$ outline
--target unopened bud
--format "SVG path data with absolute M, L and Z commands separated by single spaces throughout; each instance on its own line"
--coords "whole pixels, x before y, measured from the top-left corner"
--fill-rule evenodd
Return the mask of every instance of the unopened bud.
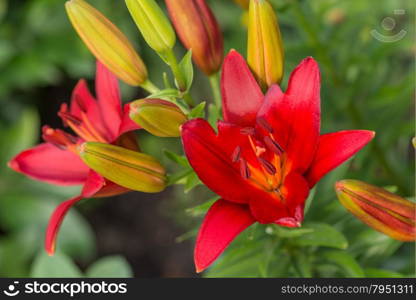
M 168 19 L 156 2 L 153 0 L 125 0 L 127 7 L 137 26 L 148 45 L 158 53 L 164 53 L 174 47 L 176 39 L 174 31 Z
M 79 152 L 82 160 L 92 169 L 109 180 L 123 187 L 133 190 L 151 193 L 161 192 L 166 186 L 165 168 L 152 156 L 142 153 L 130 150 L 117 146 L 109 144 L 93 142 L 86 142 L 80 146 Z
M 71 0 L 66 2 L 66 7 L 67 13 L 73 26 L 85 44 L 97 59 L 105 65 L 109 70 L 126 83 L 134 86 L 138 86 L 144 83 L 147 79 L 147 70 L 142 60 L 126 37 L 117 27 L 95 8 L 82 0 Z
M 342 205 L 346 207 L 350 212 L 363 222 L 374 229 L 383 233 L 397 240 L 404 241 L 415 241 L 416 237 L 416 207 L 415 203 L 401 197 L 381 188 L 356 180 L 343 180 L 336 183 L 335 187 L 337 195 Z
M 270 3 L 266 0 L 251 0 L 250 3 L 249 13 L 247 59 L 249 65 L 261 87 L 265 90 L 273 84 L 281 82 L 283 76 L 284 62 L 284 51 L 279 27 L 277 17 Z
M 218 24 L 211 10 L 205 2 L 205 0 L 165 0 L 170 17 L 181 41 L 187 49 L 192 49 L 193 60 L 202 71 L 209 76 L 217 72 L 221 66 L 223 59 L 223 37 Z
M 134 101 L 130 105 L 130 118 L 143 128 L 155 136 L 164 137 L 180 137 L 180 126 L 187 121 L 187 117 L 178 106 L 165 100 L 157 99 L 143 99 Z

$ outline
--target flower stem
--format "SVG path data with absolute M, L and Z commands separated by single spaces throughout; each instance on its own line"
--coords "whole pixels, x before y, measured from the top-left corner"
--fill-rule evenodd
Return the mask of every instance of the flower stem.
M 183 98 L 190 107 L 193 107 L 195 103 L 191 96 L 187 90 L 187 88 L 185 78 L 180 68 L 176 57 L 172 49 L 168 50 L 165 54 L 164 52 L 164 57 L 167 63 L 170 67 L 175 78 L 179 89 L 183 94 Z
M 152 94 L 156 93 L 160 91 L 158 87 L 153 84 L 148 78 L 147 80 L 140 85 L 140 87 L 141 87 L 147 91 L 151 94 Z
M 219 73 L 212 74 L 214 75 L 209 76 L 209 80 L 213 94 L 214 98 L 214 102 L 217 107 L 220 108 L 221 106 L 221 96 L 219 82 Z

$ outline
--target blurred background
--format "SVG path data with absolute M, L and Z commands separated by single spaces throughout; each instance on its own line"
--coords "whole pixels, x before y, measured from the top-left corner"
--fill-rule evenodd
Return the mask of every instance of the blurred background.
M 377 131 L 376 139 L 351 162 L 343 165 L 324 179 L 313 192 L 305 221 L 321 235 L 310 234 L 289 249 L 278 247 L 274 228 L 259 225 L 239 237 L 220 259 L 204 276 L 275 276 L 356 277 L 365 276 L 388 277 L 415 276 L 415 244 L 395 241 L 366 227 L 345 211 L 336 198 L 333 186 L 335 180 L 353 178 L 379 185 L 410 199 L 414 199 L 414 151 L 410 140 L 414 136 L 415 56 L 416 52 L 414 2 L 407 0 L 303 0 L 272 0 L 280 21 L 286 56 L 284 88 L 291 70 L 307 55 L 318 59 L 322 74 L 322 129 L 323 133 L 346 129 L 368 129 Z M 93 91 L 94 59 L 81 42 L 66 17 L 63 0 L 0 0 L 0 277 L 102 276 L 115 277 L 195 277 L 192 255 L 194 237 L 202 217 L 214 195 L 200 184 L 195 176 L 191 176 L 181 185 L 169 188 L 161 194 L 153 195 L 135 192 L 113 198 L 85 200 L 69 213 L 63 224 L 56 257 L 48 258 L 43 251 L 44 230 L 51 212 L 58 203 L 77 194 L 80 189 L 57 187 L 31 180 L 7 168 L 7 161 L 20 151 L 39 143 L 41 125 L 63 128 L 57 113 L 61 102 L 67 102 L 78 79 L 86 77 Z M 123 1 L 89 0 L 126 33 L 148 66 L 150 77 L 156 83 L 162 83 L 162 73 L 168 69 L 143 41 L 128 13 Z M 226 52 L 233 47 L 244 54 L 246 47 L 245 11 L 230 0 L 209 0 L 223 30 Z M 177 139 L 160 139 L 141 131 L 138 136 L 142 150 L 157 157 L 173 172 L 179 168 L 162 153 L 166 149 L 181 154 L 181 145 Z M 207 80 L 198 70 L 192 92 L 199 101 L 210 101 L 212 97 Z M 145 96 L 144 92 L 122 84 L 123 100 L 128 101 Z M 178 43 L 177 53 L 185 53 Z M 283 230 L 278 237 L 289 234 Z

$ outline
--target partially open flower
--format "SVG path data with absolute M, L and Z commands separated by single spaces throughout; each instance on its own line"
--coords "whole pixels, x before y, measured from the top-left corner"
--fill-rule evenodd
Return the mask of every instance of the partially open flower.
M 82 0 L 71 0 L 66 2 L 66 7 L 67 13 L 73 26 L 85 44 L 98 60 L 102 62 L 105 66 L 119 78 L 128 84 L 138 86 L 144 83 L 147 79 L 147 70 L 142 60 L 124 34 L 110 21 L 102 14 L 92 6 Z
M 187 49 L 192 49 L 192 53 L 194 61 L 203 72 L 209 76 L 217 72 L 221 66 L 223 59 L 223 38 L 218 24 L 212 12 L 204 0 L 166 0 L 166 4 L 169 12 L 170 17 L 179 36 L 182 42 Z
M 266 0 L 251 0 L 250 4 L 249 13 L 247 60 L 250 67 L 263 90 L 265 90 L 273 84 L 281 82 L 283 75 L 284 51 L 279 27 L 277 17 L 270 3 Z
M 374 229 L 383 233 L 397 240 L 404 241 L 416 241 L 416 204 L 410 201 L 376 186 L 356 180 L 343 180 L 336 183 L 335 188 L 339 199 L 342 205 L 346 207 L 350 212 L 363 222 Z
M 84 163 L 99 174 L 115 183 L 128 189 L 150 193 L 156 193 L 162 191 L 166 186 L 165 169 L 156 159 L 149 155 L 110 144 L 94 142 L 86 142 L 79 147 L 80 156 Z
M 181 110 L 179 107 L 172 103 L 161 99 L 142 99 L 134 101 L 130 105 L 130 118 L 144 129 L 156 136 L 163 137 L 180 137 L 180 126 L 187 121 L 187 117 Z
M 146 41 L 150 47 L 159 53 L 164 53 L 174 47 L 176 39 L 174 31 L 168 19 L 158 5 L 155 0 L 125 0 L 127 7 L 137 26 Z

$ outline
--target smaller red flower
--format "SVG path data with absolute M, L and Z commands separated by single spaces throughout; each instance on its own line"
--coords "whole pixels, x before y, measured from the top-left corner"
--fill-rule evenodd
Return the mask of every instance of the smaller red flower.
M 299 227 L 303 219 L 304 204 L 311 188 L 327 173 L 351 157 L 369 142 L 374 136 L 374 132 L 362 130 L 352 130 L 320 135 L 320 75 L 318 66 L 315 60 L 311 58 L 304 59 L 291 75 L 285 94 L 278 85 L 273 85 L 264 96 L 243 58 L 236 51 L 231 51 L 224 61 L 222 76 L 223 121 L 218 122 L 218 134 L 205 120 L 197 119 L 186 122 L 182 128 L 182 139 L 186 156 L 199 177 L 209 188 L 222 197 L 209 209 L 198 234 L 195 250 L 195 262 L 198 273 L 208 267 L 224 250 L 237 235 L 253 223 L 272 223 L 289 227 Z
M 45 248 L 50 255 L 54 254 L 56 238 L 61 224 L 68 210 L 76 203 L 84 198 L 103 197 L 125 193 L 127 189 L 105 179 L 100 175 L 87 167 L 78 156 L 78 146 L 86 141 L 92 141 L 115 144 L 133 150 L 138 150 L 138 146 L 134 136 L 127 132 L 140 128 L 128 117 L 129 109 L 128 103 L 122 110 L 118 81 L 115 76 L 99 62 L 97 62 L 96 85 L 97 100 L 93 97 L 89 91 L 85 80 L 80 80 L 73 91 L 70 108 L 66 103 L 62 105 L 58 114 L 65 125 L 71 128 L 78 136 L 74 136 L 59 129 L 53 129 L 48 126 L 43 126 L 43 138 L 45 142 L 20 153 L 9 162 L 9 166 L 14 170 L 34 179 L 57 185 L 69 186 L 74 185 L 83 185 L 82 192 L 77 196 L 62 203 L 56 208 L 51 217 L 46 231 Z

